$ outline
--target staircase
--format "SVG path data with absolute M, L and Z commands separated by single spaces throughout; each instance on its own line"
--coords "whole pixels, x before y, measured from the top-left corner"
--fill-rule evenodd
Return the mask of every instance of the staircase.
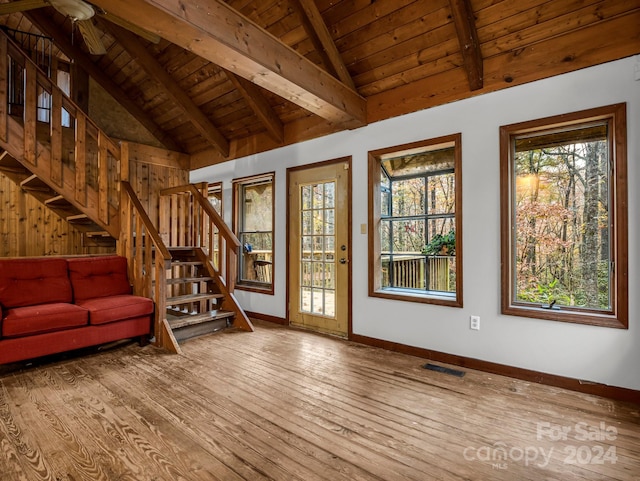
M 233 311 L 221 308 L 225 297 L 215 281 L 215 274 L 208 269 L 208 260 L 202 249 L 190 247 L 168 247 L 171 257 L 171 267 L 168 272 L 167 285 L 169 293 L 166 301 L 167 307 L 167 319 L 176 340 L 180 342 L 189 338 L 217 331 L 231 326 L 235 315 Z
M 111 234 L 91 219 L 83 212 L 68 201 L 64 195 L 60 194 L 44 181 L 4 151 L 0 155 L 0 171 L 25 191 L 41 202 L 52 211 L 71 225 L 82 234 L 82 246 L 85 251 L 91 247 L 115 248 L 116 240 Z
M 179 341 L 232 326 L 253 332 L 253 326 L 233 294 L 239 241 L 195 185 L 189 185 L 162 191 L 159 219 L 150 219 L 129 182 L 128 148 L 112 142 L 5 34 L 0 32 L 0 171 L 83 233 L 86 245 L 116 245 L 118 253 L 128 258 L 129 273 L 135 294 L 152 298 L 156 305 L 154 326 L 155 344 L 176 353 L 181 353 Z M 8 106 L 10 76 L 17 73 L 24 88 L 24 103 L 18 110 L 21 116 L 11 116 Z M 50 107 L 43 123 L 42 98 L 50 98 Z M 62 118 L 70 119 L 64 127 Z
M 117 202 L 119 198 L 119 178 L 117 174 L 121 160 L 120 146 L 107 137 L 52 81 L 5 33 L 0 33 L 0 171 L 83 233 L 84 243 L 114 246 L 119 233 L 119 215 Z M 18 106 L 16 99 L 22 101 Z

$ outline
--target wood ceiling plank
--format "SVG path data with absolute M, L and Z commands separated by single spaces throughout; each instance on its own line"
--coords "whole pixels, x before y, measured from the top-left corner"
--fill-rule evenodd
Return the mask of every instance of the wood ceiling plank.
M 346 64 L 351 68 L 351 64 L 358 62 L 366 63 L 372 57 L 391 48 L 402 48 L 399 46 L 420 45 L 426 45 L 432 48 L 449 39 L 446 36 L 454 33 L 454 29 L 446 25 L 452 25 L 449 7 L 445 6 L 429 12 L 425 15 L 389 31 L 379 28 L 372 27 L 369 29 L 365 28 L 362 32 L 348 36 L 345 40 L 349 43 L 342 46 L 342 40 L 337 41 L 341 48 L 342 56 Z
M 371 6 L 376 0 L 359 0 L 343 1 L 323 0 L 319 0 L 317 5 L 328 25 L 332 26 L 345 18 L 355 15 Z
M 118 16 L 134 19 L 139 26 L 155 33 L 271 91 L 344 128 L 354 128 L 364 125 L 366 117 L 366 101 L 354 91 L 285 45 L 231 8 L 221 0 L 190 0 L 177 3 L 170 0 L 94 0 L 95 4 Z
M 230 72 L 225 70 L 231 82 L 242 95 L 252 111 L 258 118 L 267 131 L 277 143 L 282 143 L 284 139 L 284 127 L 280 119 L 274 111 L 257 86 L 251 82 Z
M 325 23 L 313 0 L 293 0 L 300 6 L 302 21 L 309 35 L 317 46 L 316 49 L 321 55 L 327 58 L 326 62 L 344 84 L 355 90 L 355 86 L 350 74 L 345 65 L 343 60 Z
M 451 10 L 462 55 L 464 68 L 468 78 L 470 89 L 475 90 L 481 89 L 483 85 L 483 59 L 475 23 L 474 14 L 470 0 L 450 0 Z
M 542 41 L 552 36 L 557 36 L 576 29 L 592 25 L 605 19 L 609 19 L 629 12 L 629 5 L 621 2 L 611 2 L 604 5 L 599 0 L 597 3 L 585 7 L 579 10 L 566 11 L 566 9 L 560 10 L 555 2 L 537 11 L 536 15 L 527 16 L 518 22 L 519 28 L 514 30 L 503 21 L 492 24 L 478 32 L 481 39 L 486 38 L 491 39 L 483 42 L 482 47 L 485 57 L 496 55 L 509 50 L 513 50 Z M 534 20 L 538 17 L 539 21 Z
M 284 145 L 290 145 L 294 143 L 315 138 L 335 132 L 340 129 L 336 126 L 329 123 L 319 117 L 308 114 L 293 122 L 285 123 L 285 138 Z M 231 140 L 231 156 L 237 158 L 281 147 L 265 132 L 248 137 Z M 209 150 L 196 153 L 191 156 L 191 170 L 210 165 L 220 163 L 226 161 L 215 151 Z
M 379 94 L 385 91 L 400 87 L 408 83 L 420 81 L 428 77 L 439 75 L 447 71 L 459 69 L 462 64 L 462 56 L 460 52 L 455 51 L 450 55 L 436 60 L 432 62 L 422 64 L 385 77 L 359 86 L 359 90 L 367 97 Z M 453 39 L 452 42 L 457 42 Z
M 219 130 L 199 109 L 174 79 L 156 60 L 137 39 L 135 35 L 124 29 L 113 24 L 107 24 L 103 21 L 102 26 L 106 27 L 136 62 L 151 78 L 155 79 L 165 92 L 178 106 L 201 135 L 205 138 L 225 156 L 229 155 L 229 143 Z
M 352 60 L 346 60 L 349 55 L 358 56 L 358 52 L 350 55 L 350 51 L 359 51 L 374 41 L 378 46 L 378 50 L 382 50 L 380 37 L 385 37 L 384 44 L 389 45 L 420 35 L 441 25 L 448 21 L 449 9 L 447 0 L 420 0 L 395 11 L 376 21 L 336 39 L 336 46 L 341 51 L 346 64 Z M 369 52 L 376 51 L 369 47 Z
M 188 93 L 197 105 L 202 105 L 215 99 L 224 92 L 231 90 L 233 87 L 224 73 L 220 72 L 220 74 L 209 78 L 189 89 Z
M 171 74 L 175 81 L 179 83 L 184 89 L 183 83 L 185 79 L 203 70 L 208 68 L 212 69 L 217 68 L 212 63 L 198 56 L 194 56 L 194 58 L 189 61 L 176 70 Z
M 552 38 L 529 47 L 507 52 L 484 60 L 484 87 L 479 91 L 471 92 L 465 87 L 466 79 L 459 69 L 452 70 L 375 95 L 368 97 L 371 106 L 369 121 L 373 122 L 469 97 L 541 79 L 637 54 L 640 43 L 640 10 L 584 28 L 577 29 L 559 37 Z
M 458 44 L 453 24 L 451 23 L 426 33 L 423 37 L 413 38 L 385 50 L 375 55 L 362 60 L 349 66 L 350 70 L 353 74 L 354 82 L 359 86 L 363 84 L 362 77 L 366 76 L 373 81 L 398 73 L 405 68 L 411 68 L 436 59 L 447 57 L 452 49 L 458 50 Z
M 339 39 L 346 35 L 375 22 L 400 9 L 416 1 L 417 0 L 395 0 L 384 2 L 372 2 L 365 8 L 350 15 L 335 17 L 328 13 L 323 13 L 327 25 L 331 25 L 331 31 L 335 40 Z M 349 2 L 339 2 L 343 4 Z
M 476 25 L 478 29 L 497 22 L 514 17 L 518 17 L 527 12 L 533 10 L 546 3 L 549 3 L 549 0 L 527 0 L 517 1 L 502 0 L 495 2 L 489 2 L 486 6 L 481 4 L 476 5 L 477 16 Z M 557 3 L 567 3 L 565 2 L 554 2 Z
M 40 10 L 36 10 L 25 13 L 31 22 L 44 34 L 50 36 L 63 52 L 77 63 L 121 105 L 149 131 L 154 137 L 170 150 L 178 151 L 182 150 L 180 146 L 162 130 L 156 122 L 139 106 L 124 93 L 117 84 L 103 74 L 102 70 L 95 64 L 87 54 L 71 43 L 65 32 L 52 22 L 47 15 Z

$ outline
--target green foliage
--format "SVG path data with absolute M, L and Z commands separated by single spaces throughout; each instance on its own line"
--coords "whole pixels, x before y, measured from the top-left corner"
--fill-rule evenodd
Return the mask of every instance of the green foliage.
M 433 236 L 429 243 L 423 247 L 422 252 L 423 255 L 447 255 L 454 256 L 456 243 L 455 234 L 455 230 L 451 230 L 445 235 L 437 234 Z
M 522 301 L 549 305 L 554 302 L 559 305 L 571 305 L 571 298 L 562 290 L 563 285 L 559 284 L 559 279 L 555 278 L 547 284 L 539 284 L 531 288 L 523 290 L 519 293 L 518 299 Z

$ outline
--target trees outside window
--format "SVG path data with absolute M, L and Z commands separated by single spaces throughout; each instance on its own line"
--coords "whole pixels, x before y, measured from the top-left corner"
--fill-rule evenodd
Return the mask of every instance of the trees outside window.
M 234 230 L 241 244 L 239 249 L 238 276 L 237 288 L 244 289 L 266 291 L 273 294 L 273 235 L 274 197 L 273 193 L 274 179 L 274 174 L 266 174 L 260 176 L 234 180 Z
M 461 169 L 460 134 L 369 152 L 370 230 L 369 289 L 371 296 L 458 306 L 462 306 L 461 233 Z
M 625 125 L 625 108 L 623 104 L 558 117 L 501 127 L 501 165 L 503 260 L 503 313 L 617 327 L 626 327 L 627 286 L 626 282 L 627 256 Z

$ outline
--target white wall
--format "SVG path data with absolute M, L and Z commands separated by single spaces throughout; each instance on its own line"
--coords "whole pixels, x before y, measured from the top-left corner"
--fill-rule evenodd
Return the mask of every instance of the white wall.
M 191 181 L 224 181 L 225 218 L 231 221 L 231 179 L 271 171 L 276 171 L 275 295 L 271 296 L 235 291 L 244 309 L 285 318 L 286 171 L 288 167 L 346 156 L 353 156 L 353 331 L 357 334 L 467 357 L 563 376 L 634 389 L 640 389 L 640 229 L 640 134 L 640 81 L 634 80 L 634 67 L 640 63 L 638 56 L 426 110 L 373 124 L 353 131 L 344 132 L 192 172 Z M 628 330 L 622 330 L 500 315 L 499 126 L 620 102 L 627 102 L 628 122 L 629 228 L 629 297 L 630 317 Z M 464 309 L 371 298 L 367 294 L 367 236 L 360 233 L 360 224 L 367 223 L 367 151 L 448 134 L 462 132 L 463 178 Z M 472 331 L 468 328 L 471 314 L 481 316 L 481 331 Z

